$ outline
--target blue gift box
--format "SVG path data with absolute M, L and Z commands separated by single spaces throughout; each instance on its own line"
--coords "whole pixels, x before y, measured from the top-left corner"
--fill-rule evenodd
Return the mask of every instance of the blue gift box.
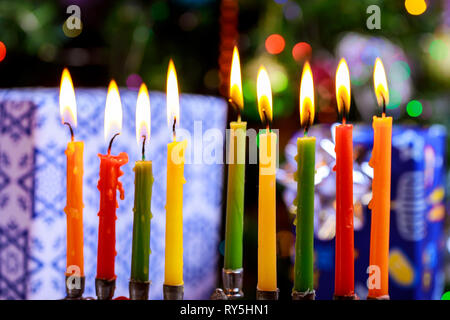
M 391 197 L 389 271 L 389 292 L 392 299 L 440 299 L 444 284 L 443 259 L 444 241 L 443 226 L 445 215 L 444 195 L 445 185 L 445 154 L 446 132 L 444 127 L 437 125 L 424 128 L 415 126 L 394 125 L 392 141 L 392 164 Z M 335 162 L 334 143 L 334 126 L 320 125 L 310 130 L 310 134 L 317 137 L 316 149 L 315 236 L 315 285 L 318 299 L 332 299 L 334 291 L 335 231 L 335 174 L 332 170 Z M 371 185 L 373 170 L 368 166 L 373 144 L 373 130 L 370 126 L 356 124 L 354 128 L 353 136 L 355 160 L 354 167 L 354 200 L 355 214 L 354 218 L 355 236 L 355 290 L 359 297 L 365 299 L 368 291 L 366 283 L 368 275 L 370 244 L 370 211 L 367 205 L 371 198 Z M 295 144 L 300 133 L 292 138 L 286 149 L 286 164 L 281 168 L 280 181 L 287 186 L 284 197 L 290 207 L 296 191 L 296 184 L 291 181 L 291 175 L 296 169 L 294 158 L 296 151 Z
M 59 88 L 43 89 L 20 89 L 0 90 L 0 299 L 58 299 L 65 296 L 64 275 L 66 264 L 66 218 L 63 211 L 66 195 L 65 185 L 66 163 L 64 151 L 70 138 L 68 128 L 62 125 L 59 113 Z M 219 98 L 195 95 L 180 95 L 181 128 L 186 129 L 191 138 L 186 153 L 184 196 L 184 265 L 185 299 L 208 299 L 216 284 L 217 262 L 220 255 L 218 248 L 220 232 L 223 165 L 219 163 L 204 164 L 195 157 L 205 148 L 223 150 L 223 140 L 209 140 L 202 145 L 202 133 L 209 129 L 225 132 L 227 107 L 226 102 Z M 84 248 L 86 283 L 85 296 L 95 296 L 94 287 L 97 259 L 99 193 L 97 186 L 99 175 L 99 162 L 98 153 L 106 153 L 107 145 L 103 137 L 103 119 L 106 96 L 106 89 L 76 89 L 78 113 L 78 126 L 75 130 L 76 139 L 85 141 L 84 160 Z M 153 161 L 154 183 L 152 201 L 150 279 L 152 283 L 150 290 L 150 299 L 162 299 L 162 285 L 164 274 L 164 257 L 166 166 L 167 143 L 171 141 L 171 129 L 167 127 L 165 94 L 151 91 L 151 136 L 146 158 Z M 136 144 L 135 131 L 135 107 L 138 92 L 120 89 L 123 111 L 123 132 L 114 142 L 112 153 L 127 152 L 129 156 L 129 163 L 121 168 L 125 173 L 120 179 L 125 190 L 125 200 L 119 202 L 116 238 L 116 265 L 117 283 L 116 296 L 128 296 L 128 285 L 131 260 L 132 212 L 134 193 L 134 174 L 132 170 L 135 161 L 140 159 L 140 147 Z

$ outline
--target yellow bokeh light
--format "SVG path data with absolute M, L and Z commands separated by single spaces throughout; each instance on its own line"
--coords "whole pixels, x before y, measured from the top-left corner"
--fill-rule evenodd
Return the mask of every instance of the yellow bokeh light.
M 425 0 L 405 0 L 405 7 L 408 13 L 412 15 L 420 15 L 426 11 L 427 7 Z

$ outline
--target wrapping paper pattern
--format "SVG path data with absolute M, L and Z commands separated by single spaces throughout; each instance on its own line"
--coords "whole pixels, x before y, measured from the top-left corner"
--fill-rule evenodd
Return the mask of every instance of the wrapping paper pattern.
M 395 124 L 393 128 L 392 145 L 392 157 L 389 274 L 389 292 L 391 299 L 441 299 L 444 283 L 443 256 L 445 242 L 444 232 L 445 208 L 445 143 L 447 135 L 445 127 L 438 125 L 427 127 L 401 125 Z M 317 298 L 323 300 L 332 299 L 334 290 L 335 236 L 335 210 L 336 174 L 332 170 L 335 164 L 335 156 L 334 141 L 335 125 L 317 125 L 310 129 L 310 135 L 317 137 L 316 150 L 315 198 L 315 282 Z M 353 174 L 355 246 L 355 290 L 357 295 L 364 300 L 367 296 L 367 268 L 369 264 L 371 211 L 367 207 L 372 195 L 371 187 L 374 170 L 368 165 L 373 145 L 373 129 L 365 124 L 354 124 L 353 132 L 354 154 Z M 294 212 L 293 201 L 296 195 L 296 182 L 292 179 L 296 168 L 296 140 L 303 133 L 299 132 L 292 137 L 285 150 L 286 162 L 280 169 L 277 175 L 279 182 L 286 186 L 283 196 L 287 206 Z
M 59 299 L 64 297 L 64 275 L 66 260 L 66 217 L 63 211 L 65 204 L 65 179 L 66 165 L 64 151 L 70 138 L 69 129 L 61 124 L 59 112 L 59 89 L 54 88 L 0 90 L 0 299 Z M 219 98 L 194 95 L 180 95 L 181 127 L 189 132 L 192 138 L 189 142 L 191 164 L 185 165 L 184 208 L 184 275 L 186 299 L 207 299 L 216 285 L 219 240 L 220 232 L 223 171 L 223 164 L 204 164 L 194 161 L 193 152 L 196 148 L 203 148 L 201 132 L 194 135 L 194 127 L 202 127 L 203 131 L 213 128 L 225 132 L 227 107 L 225 101 Z M 99 175 L 99 162 L 98 153 L 106 153 L 107 145 L 103 137 L 103 126 L 106 89 L 76 89 L 78 113 L 78 126 L 75 130 L 75 139 L 85 141 L 84 160 L 84 250 L 86 285 L 85 296 L 95 296 L 94 279 L 96 274 L 98 225 L 99 193 L 97 186 Z M 151 92 L 151 137 L 146 159 L 152 160 L 154 179 L 152 203 L 150 277 L 150 299 L 161 299 L 164 273 L 165 200 L 166 188 L 166 146 L 171 138 L 171 131 L 167 127 L 165 93 Z M 116 267 L 117 281 L 116 296 L 128 296 L 128 282 L 130 274 L 132 226 L 132 211 L 134 195 L 134 162 L 140 158 L 140 147 L 136 145 L 135 130 L 135 106 L 138 92 L 120 89 L 123 111 L 123 131 L 113 144 L 112 153 L 127 152 L 130 160 L 123 168 L 124 174 L 121 178 L 125 191 L 125 200 L 119 202 L 116 238 Z M 208 148 L 212 143 L 217 150 L 222 150 L 224 141 L 208 141 Z

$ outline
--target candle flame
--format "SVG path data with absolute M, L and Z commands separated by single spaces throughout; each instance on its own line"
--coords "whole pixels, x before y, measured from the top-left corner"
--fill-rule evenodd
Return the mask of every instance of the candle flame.
M 122 106 L 119 91 L 116 82 L 112 79 L 109 85 L 106 100 L 104 120 L 104 137 L 107 142 L 116 134 L 120 133 L 122 128 Z
M 73 85 L 71 77 L 69 72 L 67 68 L 64 68 L 61 78 L 60 91 L 59 99 L 60 111 L 61 118 L 63 123 L 69 123 L 73 127 L 77 127 L 77 111 L 75 94 Z
M 389 96 L 387 80 L 385 70 L 382 62 L 380 58 L 377 58 L 375 62 L 373 77 L 374 84 L 374 88 L 377 100 L 379 106 L 387 106 L 389 102 Z
M 240 109 L 243 110 L 243 96 L 242 87 L 241 72 L 239 54 L 237 47 L 235 45 L 233 52 L 232 63 L 231 67 L 230 80 L 230 84 L 229 97 L 234 104 Z
M 166 101 L 167 105 L 167 119 L 169 128 L 171 128 L 176 120 L 176 126 L 179 126 L 180 119 L 179 112 L 180 107 L 179 104 L 179 92 L 176 71 L 173 61 L 170 59 L 167 75 Z
M 310 65 L 307 61 L 303 68 L 300 87 L 300 123 L 302 127 L 308 127 L 313 124 L 314 120 L 314 90 L 313 77 Z
M 347 114 L 349 113 L 351 97 L 351 93 L 350 76 L 348 67 L 346 62 L 344 58 L 342 58 L 339 63 L 336 73 L 336 92 L 337 106 L 340 115 L 344 112 Z
M 258 73 L 257 80 L 257 89 L 258 109 L 260 117 L 263 123 L 272 122 L 272 93 L 270 80 L 267 72 L 264 66 L 261 66 Z
M 146 145 L 149 141 L 150 135 L 150 126 L 151 118 L 150 101 L 147 86 L 143 82 L 140 87 L 137 99 L 136 108 L 136 137 L 138 146 L 141 146 L 141 142 L 145 136 L 145 141 Z

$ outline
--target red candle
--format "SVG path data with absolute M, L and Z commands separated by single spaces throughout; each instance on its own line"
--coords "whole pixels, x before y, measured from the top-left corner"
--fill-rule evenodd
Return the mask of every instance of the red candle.
M 116 191 L 119 190 L 120 194 L 120 199 L 124 200 L 124 191 L 121 183 L 117 179 L 124 174 L 119 168 L 128 162 L 128 155 L 123 152 L 117 156 L 111 155 L 109 151 L 107 155 L 99 154 L 100 162 L 100 178 L 97 186 L 100 192 L 100 209 L 98 214 L 99 218 L 98 250 L 97 271 L 97 278 L 107 280 L 115 279 L 115 257 L 116 253 L 115 248 L 115 240 L 116 208 L 118 208 L 118 202 L 116 196 Z
M 122 110 L 118 88 L 114 80 L 112 80 L 109 86 L 106 102 L 105 115 L 105 138 L 107 142 L 111 138 L 107 155 L 99 154 L 100 162 L 100 178 L 97 186 L 100 193 L 99 227 L 98 242 L 97 271 L 96 279 L 110 280 L 114 280 L 116 277 L 114 269 L 116 252 L 115 247 L 115 238 L 116 210 L 118 208 L 117 193 L 118 189 L 122 201 L 124 198 L 124 191 L 122 185 L 117 179 L 124 174 L 119 168 L 128 162 L 128 155 L 122 151 L 118 156 L 111 155 L 111 147 L 113 140 L 120 132 L 122 124 Z
M 350 104 L 350 78 L 348 68 L 344 59 L 342 59 L 339 64 L 336 74 L 336 96 L 339 113 L 343 115 L 343 124 L 336 126 L 335 142 L 336 160 L 336 165 L 334 169 L 336 172 L 336 233 L 335 256 L 335 297 L 354 297 L 354 240 L 353 217 L 353 154 L 352 131 L 352 125 L 346 124 L 345 120 L 349 110 Z

